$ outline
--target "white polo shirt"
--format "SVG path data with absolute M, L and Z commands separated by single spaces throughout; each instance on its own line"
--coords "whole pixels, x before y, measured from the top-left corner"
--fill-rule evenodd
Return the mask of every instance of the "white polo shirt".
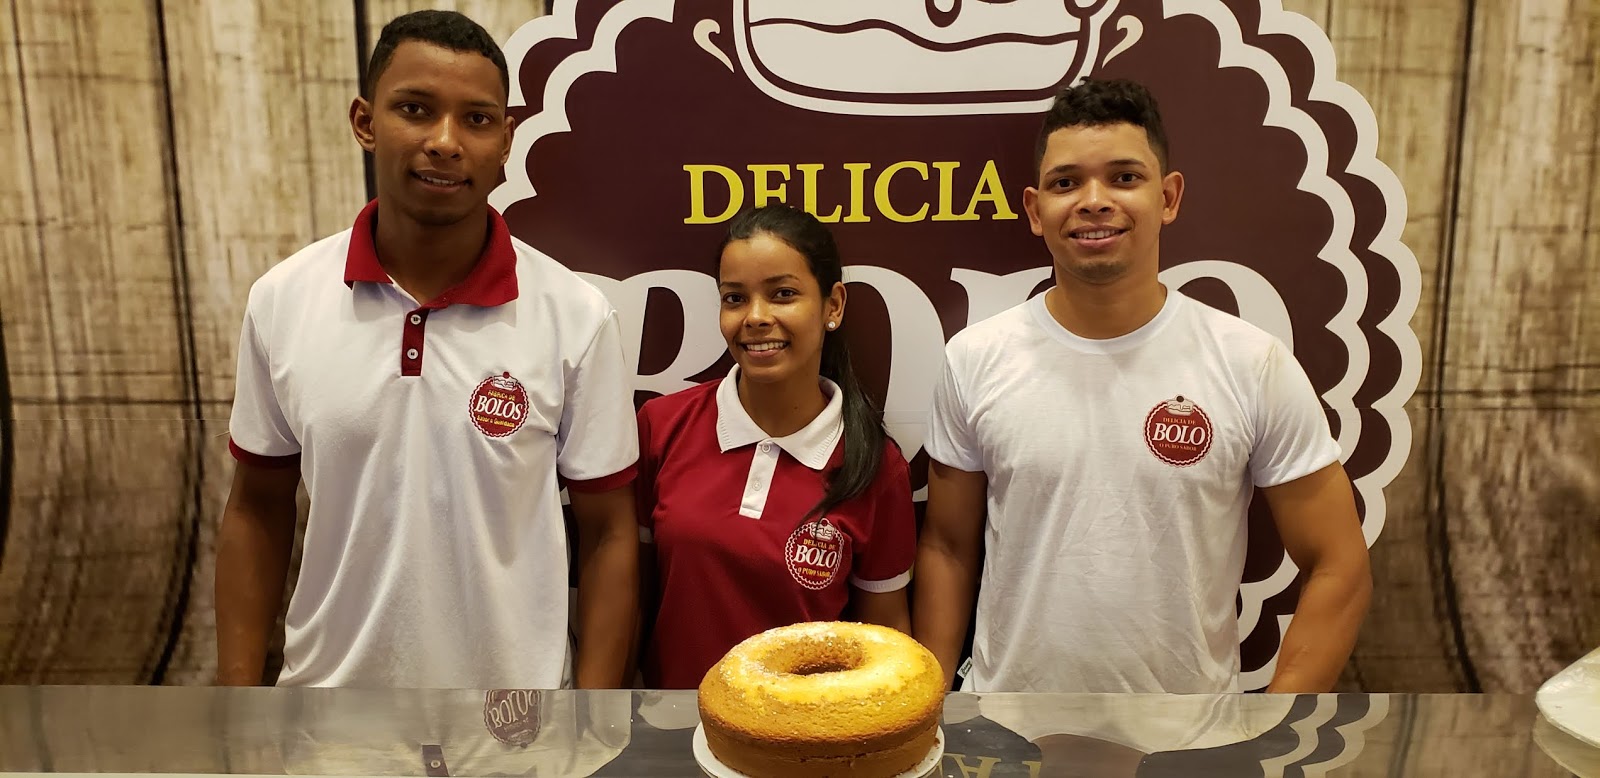
M 413 775 L 420 771 L 436 775 L 479 776 L 589 776 L 617 758 L 629 744 L 633 728 L 627 725 L 633 710 L 631 694 L 623 690 L 596 691 L 578 695 L 518 689 L 474 690 L 364 689 L 263 701 L 255 710 L 269 720 L 294 720 L 294 729 L 275 743 L 262 743 L 259 748 L 240 749 L 230 766 L 260 772 L 302 776 Z M 425 758 L 436 755 L 444 764 L 430 771 Z M 404 711 L 378 717 L 373 711 Z M 688 710 L 695 711 L 692 698 Z
M 554 688 L 570 684 L 567 542 L 557 476 L 576 490 L 605 491 L 631 482 L 638 440 L 615 312 L 598 291 L 547 256 L 512 238 L 501 216 L 491 210 L 489 242 L 469 277 L 434 301 L 421 305 L 393 282 L 378 262 L 372 237 L 376 202 L 362 211 L 353 228 L 308 246 L 266 273 L 251 289 L 241 340 L 230 449 L 240 459 L 262 465 L 298 465 L 312 500 L 301 569 L 288 614 L 281 685 L 501 688 Z
M 943 378 L 935 391 L 926 449 L 932 459 L 962 470 L 988 474 L 985 556 L 977 605 L 972 666 L 963 687 L 967 691 L 1209 693 L 1239 691 L 1239 642 L 1236 603 L 1246 555 L 1246 511 L 1255 489 L 1287 483 L 1338 461 L 1340 451 L 1312 385 L 1284 343 L 1248 323 L 1170 290 L 1162 310 L 1142 328 L 1118 338 L 1091 341 L 1069 332 L 1049 314 L 1042 294 L 963 331 L 949 342 Z

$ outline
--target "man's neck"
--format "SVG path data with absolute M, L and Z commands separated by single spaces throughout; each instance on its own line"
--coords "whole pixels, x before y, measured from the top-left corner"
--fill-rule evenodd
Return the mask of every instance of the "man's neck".
M 397 284 L 420 303 L 427 303 L 461 282 L 470 274 L 483 250 L 488 237 L 487 205 L 479 215 L 467 217 L 451 225 L 441 226 L 421 225 L 385 207 L 385 203 L 380 199 L 374 241 L 379 262 Z
M 827 406 L 828 398 L 824 395 L 816 378 L 804 375 L 782 383 L 755 386 L 741 375 L 738 381 L 737 392 L 740 403 L 755 424 L 771 437 L 783 437 L 799 431 L 812 422 Z
M 1168 292 L 1153 273 L 1126 277 L 1105 285 L 1088 284 L 1057 273 L 1057 285 L 1046 293 L 1045 304 L 1052 317 L 1068 331 L 1085 339 L 1102 340 L 1125 336 L 1146 325 L 1158 315 L 1165 303 Z

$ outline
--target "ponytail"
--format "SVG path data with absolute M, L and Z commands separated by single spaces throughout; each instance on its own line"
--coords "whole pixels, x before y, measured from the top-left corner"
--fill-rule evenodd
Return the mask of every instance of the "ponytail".
M 839 504 L 862 494 L 874 481 L 882 462 L 884 444 L 887 434 L 882 422 L 882 412 L 861 387 L 854 373 L 843 328 L 826 333 L 824 341 L 820 374 L 838 385 L 842 399 L 843 443 L 843 464 L 830 473 L 827 491 L 821 500 L 806 516 L 807 520 L 819 518 Z

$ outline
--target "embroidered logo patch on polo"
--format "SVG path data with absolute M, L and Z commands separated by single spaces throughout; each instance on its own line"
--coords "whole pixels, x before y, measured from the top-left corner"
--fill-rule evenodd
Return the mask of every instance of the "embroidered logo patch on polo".
M 487 436 L 497 438 L 508 436 L 517 431 L 527 418 L 529 406 L 527 392 L 518 380 L 505 373 L 491 377 L 479 383 L 469 398 L 469 416 L 473 424 Z
M 849 538 L 824 517 L 816 521 L 808 521 L 791 533 L 786 545 L 785 556 L 787 566 L 794 580 L 808 589 L 817 590 L 823 589 L 833 582 L 848 551 Z
M 1205 456 L 1211 445 L 1213 430 L 1208 416 L 1195 402 L 1180 395 L 1173 399 L 1160 403 L 1148 413 L 1144 426 L 1144 437 L 1151 451 L 1162 461 L 1182 468 L 1195 464 Z

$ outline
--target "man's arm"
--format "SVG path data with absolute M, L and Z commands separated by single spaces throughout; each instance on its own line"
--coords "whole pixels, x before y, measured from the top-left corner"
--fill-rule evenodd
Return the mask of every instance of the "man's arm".
M 1263 489 L 1280 536 L 1291 559 L 1301 570 L 1302 589 L 1289 630 L 1284 636 L 1275 673 L 1267 691 L 1291 693 L 1319 693 L 1331 691 L 1352 651 L 1370 601 L 1372 586 L 1369 559 L 1349 479 L 1340 464 L 1336 463 L 1298 479 Z
M 217 635 L 218 669 L 217 682 L 222 685 L 262 685 L 267 650 L 277 622 L 294 540 L 297 515 L 296 494 L 300 479 L 299 467 L 268 468 L 240 461 L 235 464 L 234 478 L 219 530 L 215 578 L 215 619 Z
M 944 671 L 947 687 L 953 682 L 975 598 L 982 565 L 982 543 L 988 479 L 984 473 L 964 471 L 930 460 L 927 508 L 916 559 L 912 613 L 914 636 L 934 654 Z
M 655 481 L 658 465 L 652 443 L 649 403 L 636 414 L 639 448 L 639 458 L 636 464 L 637 472 L 633 485 L 635 505 L 635 526 L 638 539 L 638 613 L 627 676 L 630 686 L 638 679 L 644 651 L 653 630 L 659 607 L 659 593 L 657 582 L 659 573 L 653 536 L 654 514 L 656 502 Z
M 629 663 L 625 673 L 630 687 L 636 683 L 642 666 L 644 650 L 652 634 L 659 606 L 659 594 L 657 583 L 659 571 L 655 556 L 656 550 L 654 543 L 640 541 L 637 545 L 639 578 L 637 615 L 632 647 L 629 653 Z
M 578 536 L 577 562 L 579 569 L 578 592 L 576 678 L 578 689 L 624 688 L 638 622 L 639 570 L 639 536 L 632 484 L 601 492 L 587 493 L 568 489 Z

